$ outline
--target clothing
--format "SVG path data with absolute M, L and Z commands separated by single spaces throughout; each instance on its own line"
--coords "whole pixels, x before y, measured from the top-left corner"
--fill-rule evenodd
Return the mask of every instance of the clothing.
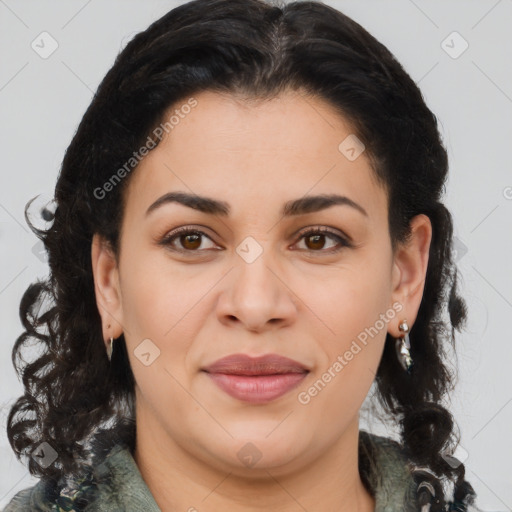
M 85 476 L 75 480 L 76 492 L 71 489 L 59 489 L 63 485 L 55 487 L 45 479 L 41 479 L 36 485 L 18 492 L 4 510 L 4 512 L 67 512 L 74 511 L 97 512 L 161 512 L 139 471 L 129 447 L 123 444 L 115 444 L 97 466 L 92 471 L 93 478 Z M 391 439 L 360 431 L 359 445 L 360 468 L 362 480 L 376 500 L 375 512 L 415 512 L 420 510 L 416 501 L 416 485 L 408 468 L 406 458 L 400 445 Z

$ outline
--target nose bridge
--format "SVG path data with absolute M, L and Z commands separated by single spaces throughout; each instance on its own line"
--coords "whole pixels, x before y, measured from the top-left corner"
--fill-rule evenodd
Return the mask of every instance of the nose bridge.
M 276 266 L 271 251 L 269 241 L 257 241 L 252 237 L 248 237 L 235 249 L 240 259 L 236 273 L 234 283 L 236 299 L 239 304 L 251 304 L 252 301 L 255 306 L 265 304 L 270 307 L 275 300 L 279 292 L 277 289 Z
M 219 311 L 222 316 L 237 319 L 251 329 L 259 329 L 271 321 L 290 319 L 295 312 L 295 306 L 291 298 L 291 292 L 283 282 L 275 258 L 270 249 L 270 242 L 257 241 L 251 237 L 246 237 L 236 249 L 239 260 L 232 274 L 228 291 L 225 296 Z

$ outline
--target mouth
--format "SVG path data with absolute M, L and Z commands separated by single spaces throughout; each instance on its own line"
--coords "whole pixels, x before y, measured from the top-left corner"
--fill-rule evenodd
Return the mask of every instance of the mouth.
M 300 384 L 309 373 L 307 367 L 296 361 L 276 354 L 261 356 L 256 358 L 243 354 L 235 354 L 216 361 L 213 365 L 202 369 L 220 389 L 232 397 L 245 402 L 256 404 L 268 403 L 284 395 Z
M 239 400 L 255 404 L 260 403 L 267 403 L 284 395 L 300 384 L 309 372 L 295 373 L 285 373 L 268 375 L 241 375 L 233 374 L 213 373 L 205 372 L 220 389 L 229 395 Z

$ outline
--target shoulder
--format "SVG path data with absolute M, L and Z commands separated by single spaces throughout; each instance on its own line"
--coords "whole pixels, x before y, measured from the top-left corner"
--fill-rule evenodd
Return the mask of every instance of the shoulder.
M 360 463 L 360 470 L 363 480 L 367 479 L 372 490 L 376 495 L 376 511 L 393 510 L 395 505 L 404 504 L 402 510 L 406 511 L 423 510 L 418 501 L 418 488 L 425 487 L 431 490 L 432 499 L 435 499 L 436 491 L 431 484 L 433 478 L 438 478 L 427 468 L 419 467 L 410 460 L 403 446 L 393 439 L 377 435 L 361 430 L 359 447 Z M 448 510 L 465 510 L 469 512 L 482 512 L 472 497 L 466 497 L 463 502 L 451 501 L 449 496 L 443 496 L 447 503 Z M 443 492 L 443 487 L 440 483 L 436 490 Z
M 3 510 L 3 512 L 8 512 L 47 511 L 51 511 L 51 503 L 49 503 L 48 497 L 54 494 L 55 487 L 55 483 L 48 480 L 42 479 L 32 487 L 26 488 L 16 493 L 11 500 Z
M 21 490 L 14 495 L 2 512 L 50 512 L 79 511 L 86 510 L 88 503 L 94 501 L 96 494 L 96 480 L 94 476 L 94 470 L 91 468 L 84 470 L 78 475 L 57 480 L 44 477 L 39 480 L 34 486 Z M 120 447 L 114 447 L 118 450 Z
M 159 510 L 136 465 L 129 447 L 122 443 L 113 445 L 107 450 L 98 450 L 94 452 L 92 459 L 91 466 L 79 475 L 58 482 L 42 479 L 34 486 L 18 492 L 11 500 L 3 512 L 65 512 L 95 512 L 137 510 L 143 510 L 147 512 L 154 512 Z
M 393 510 L 399 506 L 405 511 L 413 511 L 417 510 L 416 488 L 417 488 L 408 459 L 402 446 L 395 440 L 361 430 L 359 438 L 359 469 L 363 480 L 376 500 L 376 511 Z
M 46 479 L 42 479 L 34 486 L 19 491 L 11 500 L 2 512 L 48 512 L 77 511 L 86 510 L 84 508 L 95 493 L 95 485 L 87 475 L 67 480 L 67 484 L 59 483 Z
M 359 440 L 359 451 L 360 459 L 362 463 L 366 462 L 368 469 L 369 476 L 377 477 L 380 474 L 392 474 L 394 480 L 404 479 L 408 480 L 411 475 L 411 468 L 404 449 L 400 443 L 394 439 L 378 435 L 361 430 Z
M 30 510 L 30 505 L 31 497 L 34 491 L 35 487 L 26 488 L 20 491 L 15 495 L 3 510 L 3 512 L 14 512 Z

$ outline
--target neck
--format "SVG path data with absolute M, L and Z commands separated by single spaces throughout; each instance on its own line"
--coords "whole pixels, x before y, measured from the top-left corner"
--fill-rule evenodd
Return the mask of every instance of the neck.
M 180 510 L 208 510 L 212 512 L 230 510 L 241 512 L 255 512 L 271 510 L 290 512 L 300 510 L 322 510 L 328 512 L 374 512 L 375 501 L 365 488 L 360 477 L 358 467 L 358 443 L 359 429 L 357 417 L 335 443 L 309 463 L 300 467 L 290 468 L 277 467 L 242 470 L 234 466 L 221 467 L 215 459 L 209 460 L 210 454 L 205 454 L 205 459 L 200 459 L 186 448 L 185 444 L 178 444 L 162 429 L 161 425 L 150 420 L 151 416 L 141 416 L 137 421 L 137 432 L 134 459 L 145 482 L 162 512 L 174 512 Z

